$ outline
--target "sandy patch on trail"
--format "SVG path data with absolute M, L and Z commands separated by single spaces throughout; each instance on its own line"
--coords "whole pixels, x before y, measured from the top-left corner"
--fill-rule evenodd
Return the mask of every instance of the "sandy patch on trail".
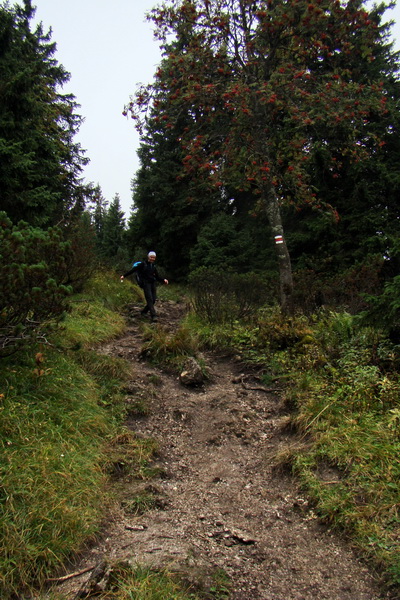
M 119 481 L 124 499 L 110 516 L 101 538 L 72 569 L 77 571 L 104 558 L 111 562 L 122 559 L 158 567 L 164 567 L 186 574 L 188 581 L 202 580 L 207 586 L 207 573 L 220 567 L 231 578 L 231 600 L 376 600 L 382 598 L 368 570 L 345 543 L 322 526 L 290 477 L 274 472 L 269 457 L 290 441 L 282 431 L 283 403 L 279 393 L 265 392 L 254 374 L 243 371 L 243 366 L 228 357 L 206 356 L 214 376 L 204 387 L 191 389 L 182 386 L 176 377 L 148 365 L 139 357 L 142 343 L 139 306 L 132 306 L 126 335 L 102 348 L 104 352 L 127 358 L 132 364 L 132 378 L 127 390 L 127 403 L 130 390 L 153 389 L 149 416 L 129 420 L 128 425 L 139 436 L 154 438 L 158 442 L 160 477 L 146 482 Z M 138 517 L 129 513 L 129 499 L 140 492 L 152 492 L 156 500 L 156 506 Z M 170 302 L 159 302 L 159 327 L 176 327 L 183 307 Z M 90 572 L 57 587 L 70 599 L 74 599 Z

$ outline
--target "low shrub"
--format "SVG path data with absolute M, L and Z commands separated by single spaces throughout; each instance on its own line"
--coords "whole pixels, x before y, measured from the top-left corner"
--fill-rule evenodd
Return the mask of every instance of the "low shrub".
M 239 319 L 247 319 L 255 316 L 257 309 L 275 298 L 275 293 L 269 284 L 258 275 L 253 273 L 239 274 L 201 267 L 191 274 L 189 282 L 191 293 L 192 304 L 195 311 L 201 318 L 211 323 L 231 323 Z

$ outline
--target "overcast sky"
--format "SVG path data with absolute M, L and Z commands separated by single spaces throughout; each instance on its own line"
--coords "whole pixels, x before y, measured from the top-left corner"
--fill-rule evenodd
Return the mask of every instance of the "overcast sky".
M 52 39 L 57 45 L 56 59 L 71 75 L 71 81 L 63 88 L 63 92 L 71 92 L 81 106 L 78 112 L 85 120 L 75 140 L 81 143 L 90 161 L 84 172 L 86 180 L 100 184 L 105 198 L 111 202 L 117 192 L 120 196 L 122 208 L 128 217 L 132 203 L 131 194 L 131 181 L 139 165 L 136 153 L 139 142 L 132 120 L 122 116 L 123 108 L 136 88 L 136 84 L 151 82 L 161 57 L 158 43 L 154 41 L 152 25 L 145 20 L 145 14 L 159 2 L 152 0 L 32 0 L 36 9 L 35 22 L 42 21 L 45 31 L 52 27 Z
M 99 184 L 107 201 L 111 202 L 117 192 L 120 197 L 122 209 L 128 218 L 132 204 L 131 191 L 131 181 L 139 166 L 136 152 L 140 141 L 131 119 L 122 116 L 123 108 L 135 90 L 138 83 L 150 83 L 161 59 L 158 42 L 154 41 L 152 24 L 145 20 L 145 13 L 158 4 L 158 0 L 32 0 L 37 9 L 35 21 L 41 21 L 45 29 L 52 28 L 52 39 L 57 45 L 56 59 L 71 75 L 71 81 L 62 90 L 72 93 L 81 107 L 78 112 L 85 120 L 76 139 L 86 151 L 91 163 L 85 168 L 85 179 Z M 396 44 L 396 48 L 400 49 L 400 5 L 387 13 L 396 24 L 392 31 Z

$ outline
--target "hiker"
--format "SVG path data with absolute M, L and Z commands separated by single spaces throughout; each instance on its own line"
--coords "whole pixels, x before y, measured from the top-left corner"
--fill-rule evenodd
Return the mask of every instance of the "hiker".
M 146 306 L 142 309 L 141 314 L 144 315 L 150 312 L 150 315 L 153 322 L 157 321 L 154 305 L 156 301 L 156 281 L 162 283 L 167 284 L 169 283 L 167 279 L 160 277 L 155 266 L 156 254 L 154 251 L 149 251 L 146 261 L 135 263 L 131 270 L 121 276 L 121 282 L 126 277 L 136 272 L 137 274 L 137 280 L 139 284 L 143 289 L 146 301 Z

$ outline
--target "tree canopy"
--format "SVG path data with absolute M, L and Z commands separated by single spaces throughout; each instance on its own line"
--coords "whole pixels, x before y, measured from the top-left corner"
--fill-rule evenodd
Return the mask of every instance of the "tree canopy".
M 285 205 L 292 205 L 298 209 L 308 206 L 327 211 L 335 219 L 335 209 L 319 191 L 311 167 L 323 152 L 325 168 L 333 179 L 339 175 L 342 165 L 379 158 L 384 146 L 383 134 L 389 135 L 387 116 L 394 98 L 387 83 L 389 54 L 382 58 L 388 28 L 380 23 L 386 6 L 382 5 L 368 12 L 361 1 L 301 0 L 182 0 L 164 3 L 152 11 L 151 17 L 166 57 L 156 74 L 154 83 L 138 90 L 128 107 L 140 127 L 146 127 L 146 117 L 150 107 L 158 112 L 157 118 L 162 126 L 176 131 L 177 122 L 185 122 L 179 132 L 184 172 L 204 187 L 222 192 L 228 187 L 239 192 L 251 192 L 254 196 L 252 210 L 257 214 L 266 213 L 275 239 L 281 282 L 281 299 L 283 307 L 290 302 L 292 286 L 290 258 L 283 229 L 281 209 Z M 375 125 L 382 121 L 386 123 L 386 132 Z M 392 59 L 390 75 L 393 79 L 395 64 Z

